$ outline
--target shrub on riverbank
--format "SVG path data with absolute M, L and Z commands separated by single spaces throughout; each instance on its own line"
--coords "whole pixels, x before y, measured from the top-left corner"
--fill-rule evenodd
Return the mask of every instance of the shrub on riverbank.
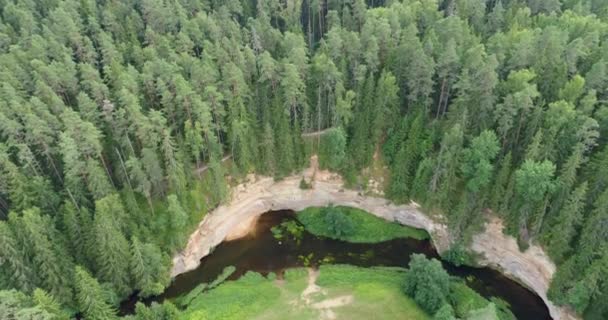
M 359 243 L 376 243 L 390 240 L 398 238 L 412 238 L 420 240 L 429 238 L 429 234 L 422 230 L 390 222 L 359 209 L 348 207 L 312 207 L 304 210 L 298 213 L 297 218 L 306 228 L 310 232 L 318 236 L 322 236 L 345 241 Z

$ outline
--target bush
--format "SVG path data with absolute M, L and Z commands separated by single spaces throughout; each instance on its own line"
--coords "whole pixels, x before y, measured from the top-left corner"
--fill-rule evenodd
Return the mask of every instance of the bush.
M 325 222 L 330 233 L 334 235 L 338 238 L 346 237 L 352 234 L 354 230 L 354 226 L 349 216 L 330 206 L 326 211 Z
M 302 177 L 299 184 L 299 188 L 303 190 L 311 189 L 312 188 L 312 184 L 307 182 L 304 177 Z
M 448 304 L 444 304 L 437 312 L 434 316 L 432 320 L 456 320 L 452 306 Z
M 423 309 L 434 315 L 442 306 L 448 302 L 448 297 L 450 285 L 450 278 L 448 274 L 443 268 L 440 262 L 435 259 L 427 259 L 423 254 L 412 254 L 409 266 L 409 270 L 406 275 L 403 287 L 405 293 L 413 298 Z
M 475 258 L 471 252 L 463 245 L 459 243 L 453 245 L 450 249 L 445 252 L 441 257 L 456 266 L 462 266 L 462 265 L 475 267 L 476 265 Z

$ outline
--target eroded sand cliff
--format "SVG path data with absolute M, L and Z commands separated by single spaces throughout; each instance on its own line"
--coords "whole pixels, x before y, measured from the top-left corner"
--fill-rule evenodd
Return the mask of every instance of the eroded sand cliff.
M 247 235 L 260 215 L 268 211 L 288 209 L 297 211 L 312 206 L 340 205 L 358 208 L 385 219 L 425 230 L 431 235 L 433 244 L 441 252 L 449 247 L 449 234 L 446 225 L 435 221 L 419 210 L 417 204 L 395 205 L 383 198 L 364 196 L 356 191 L 343 188 L 342 180 L 338 175 L 307 169 L 301 175 L 289 177 L 278 182 L 269 177 L 249 176 L 248 181 L 233 188 L 230 201 L 207 214 L 196 230 L 190 237 L 186 248 L 173 259 L 172 277 L 193 269 L 199 265 L 200 259 L 209 254 L 212 249 L 226 239 L 234 239 Z M 524 252 L 520 252 L 515 239 L 502 233 L 502 226 L 500 220 L 494 219 L 487 224 L 484 232 L 474 236 L 470 249 L 482 256 L 480 263 L 498 270 L 526 286 L 538 294 L 546 303 L 553 318 L 559 320 L 577 319 L 569 310 L 554 305 L 546 296 L 551 278 L 555 271 L 555 266 L 540 247 L 532 246 Z M 298 188 L 302 176 L 313 181 L 313 188 L 305 190 Z

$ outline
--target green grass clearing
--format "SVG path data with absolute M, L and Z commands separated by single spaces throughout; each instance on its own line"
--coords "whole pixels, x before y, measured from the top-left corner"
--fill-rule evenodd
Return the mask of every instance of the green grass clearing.
M 412 238 L 420 240 L 428 239 L 429 235 L 426 231 L 390 222 L 359 209 L 339 206 L 340 207 L 311 207 L 297 213 L 297 219 L 305 226 L 307 230 L 313 234 L 355 243 L 376 243 L 390 240 L 398 238 Z M 331 209 L 336 211 L 345 216 L 350 223 L 352 227 L 350 231 L 343 234 L 337 234 L 326 221 L 327 210 Z
M 252 319 L 279 320 L 287 317 L 291 320 L 324 319 L 331 314 L 337 319 L 359 320 L 376 319 L 397 319 L 426 320 L 431 318 L 423 311 L 407 296 L 400 289 L 404 269 L 378 268 L 364 268 L 341 265 L 327 265 L 320 268 L 316 282 L 319 287 L 309 286 L 309 274 L 307 269 L 289 269 L 282 280 L 275 280 L 274 277 L 266 278 L 256 273 L 249 273 L 237 280 L 226 282 L 214 289 L 199 295 L 179 317 L 184 320 L 195 320 L 216 319 L 231 320 Z

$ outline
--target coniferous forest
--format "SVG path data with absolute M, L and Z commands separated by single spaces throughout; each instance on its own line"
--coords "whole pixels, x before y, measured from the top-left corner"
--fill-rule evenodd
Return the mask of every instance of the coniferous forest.
M 0 0 L 0 290 L 0 312 L 21 319 L 67 319 L 77 314 L 89 319 L 115 319 L 117 303 L 136 292 L 141 298 L 161 293 L 170 281 L 171 257 L 180 250 L 204 214 L 226 199 L 231 181 L 252 173 L 284 178 L 307 166 L 311 154 L 318 153 L 321 167 L 341 173 L 351 188 L 366 188 L 364 173 L 379 162 L 386 167 L 386 197 L 400 204 L 416 200 L 428 212 L 446 216 L 455 247 L 465 247 L 488 215 L 500 216 L 523 250 L 531 244 L 540 244 L 559 267 L 548 292 L 551 300 L 589 318 L 608 315 L 608 3 L 602 0 L 53 0 Z

